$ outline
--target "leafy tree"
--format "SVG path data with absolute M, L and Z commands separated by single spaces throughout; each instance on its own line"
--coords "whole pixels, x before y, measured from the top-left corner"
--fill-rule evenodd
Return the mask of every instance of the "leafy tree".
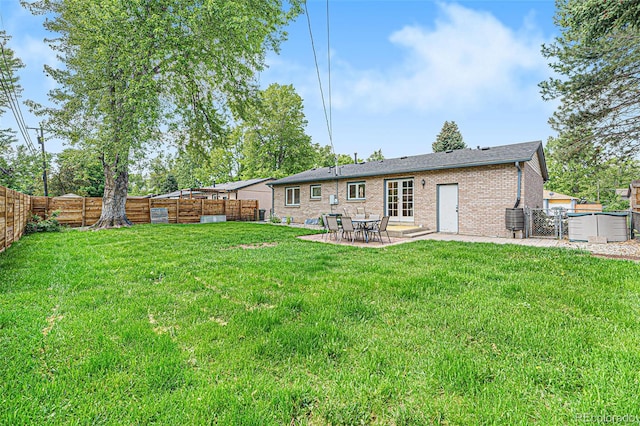
M 565 135 L 558 138 L 550 138 L 545 147 L 545 153 L 550 179 L 545 185 L 546 189 L 570 195 L 584 200 L 601 202 L 609 210 L 619 210 L 628 208 L 616 193 L 614 189 L 627 187 L 631 181 L 640 174 L 640 162 L 631 158 L 619 159 L 615 158 L 606 159 L 599 155 L 598 148 Z
M 267 89 L 261 92 L 260 103 L 251 109 L 246 120 L 242 126 L 242 152 L 243 156 L 242 179 L 265 177 L 282 177 L 309 169 L 314 163 L 316 151 L 310 137 L 304 132 L 307 122 L 304 115 L 302 99 L 295 91 L 292 85 L 271 84 Z
M 436 141 L 432 145 L 433 152 L 441 152 L 451 150 L 463 149 L 467 147 L 457 125 L 454 121 L 445 121 L 445 122 L 440 132 L 437 136 Z
M 17 73 L 24 65 L 20 59 L 16 57 L 14 52 L 8 45 L 9 38 L 4 30 L 0 30 L 0 86 L 3 90 L 0 90 L 0 116 L 2 116 L 7 110 L 11 108 L 11 100 L 7 94 L 15 94 L 15 96 L 20 96 L 22 90 Z M 10 129 L 0 129 L 0 161 L 2 161 L 2 153 L 7 151 L 10 144 L 15 142 L 15 132 Z
M 23 145 L 17 145 L 15 149 L 10 145 L 6 145 L 0 158 L 0 185 L 30 195 L 42 195 L 44 192 L 42 176 L 42 160 L 38 156 L 33 154 Z
M 367 162 L 384 160 L 384 157 L 380 148 L 379 150 L 375 151 L 367 158 Z
M 35 181 L 42 175 L 37 162 L 37 158 L 33 153 L 29 153 L 24 146 L 19 146 L 15 150 L 13 146 L 17 141 L 14 130 L 8 129 L 0 129 L 0 185 L 25 193 L 32 194 L 43 186 Z M 22 90 L 17 73 L 24 65 L 8 45 L 9 38 L 4 30 L 0 30 L 0 89 L 0 116 L 4 115 L 21 94 Z
M 579 132 L 583 129 L 589 129 L 592 137 L 582 140 L 599 148 L 602 156 L 623 158 L 640 152 L 640 99 L 637 95 L 640 89 L 640 31 L 635 25 L 613 24 L 619 20 L 632 22 L 637 10 L 637 1 L 619 2 L 573 1 L 559 2 L 556 22 L 562 32 L 553 43 L 543 46 L 542 53 L 550 62 L 550 66 L 558 76 L 540 83 L 542 95 L 545 100 L 560 99 L 560 105 L 550 120 L 550 124 L 559 134 Z M 614 21 L 609 22 L 604 13 L 610 8 L 614 8 Z M 587 28 L 579 24 L 586 19 L 595 26 Z M 591 10 L 587 6 L 603 3 Z
M 64 150 L 56 156 L 55 165 L 54 169 L 49 178 L 49 191 L 52 196 L 57 196 L 69 193 L 74 193 L 82 196 L 97 197 L 102 196 L 104 189 L 104 172 L 99 158 L 94 154 L 81 150 L 68 148 Z
M 288 8 L 279 0 L 203 0 L 41 0 L 26 4 L 33 13 L 49 14 L 44 26 L 58 36 L 51 43 L 64 65 L 64 69 L 45 68 L 60 86 L 49 94 L 57 108 L 38 109 L 49 117 L 48 126 L 62 136 L 83 144 L 99 155 L 103 165 L 105 180 L 102 215 L 94 227 L 105 227 L 131 225 L 125 214 L 129 166 L 135 157 L 143 154 L 149 143 L 159 141 L 159 127 L 165 123 L 171 131 L 183 134 L 188 144 L 219 140 L 231 115 L 242 117 L 255 89 L 254 74 L 264 68 L 265 51 L 277 50 L 284 36 L 281 28 L 300 12 L 299 0 L 291 0 Z

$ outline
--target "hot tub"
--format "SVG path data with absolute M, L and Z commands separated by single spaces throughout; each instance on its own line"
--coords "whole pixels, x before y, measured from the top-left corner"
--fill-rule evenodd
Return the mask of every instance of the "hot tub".
M 629 240 L 628 212 L 596 212 L 594 213 L 568 213 L 568 235 L 570 241 L 587 241 L 592 237 L 605 237 L 608 242 L 621 242 Z

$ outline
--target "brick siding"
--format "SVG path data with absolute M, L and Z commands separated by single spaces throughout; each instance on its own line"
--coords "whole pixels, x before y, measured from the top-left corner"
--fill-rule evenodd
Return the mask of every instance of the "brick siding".
M 514 164 L 485 166 L 422 172 L 409 175 L 392 175 L 354 179 L 340 179 L 331 181 L 311 182 L 294 185 L 274 185 L 274 214 L 279 217 L 292 217 L 294 221 L 299 223 L 308 218 L 316 218 L 325 213 L 337 213 L 354 215 L 357 207 L 364 207 L 368 213 L 384 215 L 385 185 L 387 180 L 412 178 L 414 191 L 414 220 L 411 224 L 428 229 L 437 230 L 437 197 L 438 185 L 451 184 L 458 184 L 458 222 L 460 234 L 507 237 L 511 234 L 505 227 L 505 209 L 514 207 L 517 194 L 517 170 Z M 522 190 L 520 207 L 542 207 L 543 178 L 528 163 L 523 166 Z M 366 182 L 366 200 L 347 201 L 347 186 L 348 182 Z M 300 188 L 300 206 L 285 206 L 285 188 L 296 186 Z M 310 199 L 310 185 L 321 185 L 321 200 Z M 330 195 L 335 194 L 337 190 L 339 205 L 329 205 Z M 425 182 L 424 188 L 422 184 L 423 178 Z

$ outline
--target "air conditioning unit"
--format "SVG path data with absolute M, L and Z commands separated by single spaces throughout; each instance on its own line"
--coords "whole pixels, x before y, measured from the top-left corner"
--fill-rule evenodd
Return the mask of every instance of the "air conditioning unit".
M 338 199 L 336 195 L 332 194 L 330 196 L 330 205 L 337 205 L 338 203 Z

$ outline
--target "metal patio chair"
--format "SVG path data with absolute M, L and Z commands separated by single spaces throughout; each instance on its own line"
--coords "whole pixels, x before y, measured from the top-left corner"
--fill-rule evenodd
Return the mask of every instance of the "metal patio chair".
M 372 241 L 374 240 L 376 235 L 377 235 L 381 243 L 383 244 L 382 233 L 386 233 L 389 243 L 391 243 L 390 237 L 388 233 L 387 228 L 389 220 L 389 216 L 384 216 L 381 220 L 379 226 L 376 227 L 370 230 L 369 231 L 372 236 Z
M 338 224 L 337 218 L 334 216 L 328 216 L 326 217 L 327 229 L 328 229 L 327 238 L 330 238 L 331 234 L 333 234 L 337 242 L 339 236 L 340 228 Z
M 342 219 L 342 227 L 341 238 L 345 237 L 345 233 L 349 235 L 352 243 L 355 241 L 355 234 L 357 230 L 355 229 L 351 218 L 343 216 L 341 219 Z

